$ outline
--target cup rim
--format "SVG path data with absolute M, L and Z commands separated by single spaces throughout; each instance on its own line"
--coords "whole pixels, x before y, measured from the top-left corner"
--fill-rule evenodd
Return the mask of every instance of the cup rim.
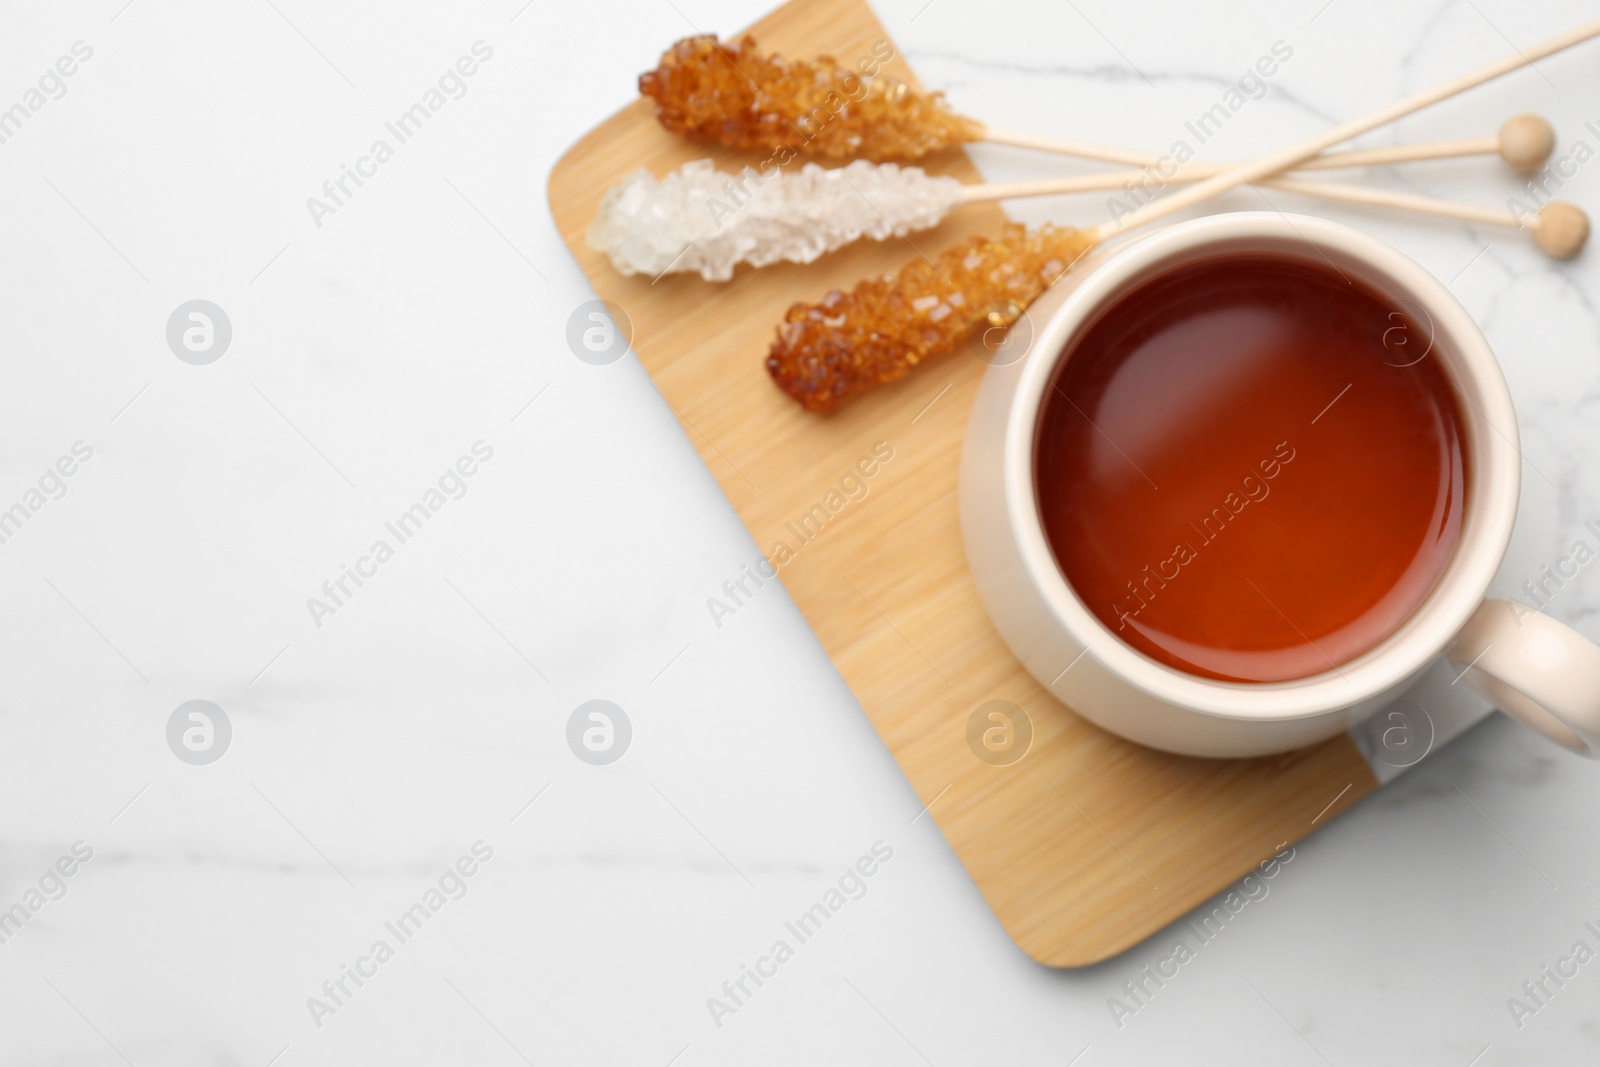
M 1512 400 L 1499 364 L 1477 324 L 1449 290 L 1414 260 L 1372 236 L 1326 219 L 1272 212 L 1236 212 L 1178 222 L 1109 251 L 1077 280 L 1035 335 L 1007 415 L 1002 455 L 1005 508 L 1026 573 L 1052 615 L 1083 651 L 1125 681 L 1159 699 L 1212 717 L 1250 721 L 1291 721 L 1360 704 L 1415 675 L 1446 647 L 1483 599 L 1507 549 L 1520 495 L 1520 445 Z M 1252 240 L 1303 255 L 1308 246 L 1323 259 L 1340 258 L 1380 292 L 1423 308 L 1431 318 L 1447 374 L 1473 410 L 1462 404 L 1464 444 L 1468 453 L 1467 505 L 1460 542 L 1436 585 L 1407 621 L 1372 649 L 1329 671 L 1280 682 L 1237 682 L 1203 678 L 1159 662 L 1121 640 L 1087 608 L 1066 580 L 1046 539 L 1038 506 L 1034 473 L 1036 429 L 1043 397 L 1068 343 L 1110 301 L 1153 272 Z

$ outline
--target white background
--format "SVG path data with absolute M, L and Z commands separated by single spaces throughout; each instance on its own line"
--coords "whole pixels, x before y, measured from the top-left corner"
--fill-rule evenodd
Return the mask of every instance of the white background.
M 10 506 L 79 439 L 95 454 L 0 550 L 0 906 L 15 904 L 78 839 L 95 855 L 0 952 L 0 1063 L 78 1065 L 677 1064 L 1492 1064 L 1593 1062 L 1600 1047 L 1600 962 L 1589 965 L 1519 1030 L 1505 1002 L 1600 920 L 1596 769 L 1496 716 L 1301 844 L 1270 888 L 1134 1017 L 1114 1025 L 1106 1001 L 1182 932 L 1166 931 L 1118 959 L 1076 973 L 1041 969 L 1010 943 L 890 758 L 782 590 L 773 585 L 717 629 L 704 602 L 757 551 L 635 359 L 589 367 L 566 348 L 567 316 L 592 294 L 553 230 L 543 187 L 568 144 L 633 97 L 636 75 L 692 29 L 733 33 L 765 9 L 734 0 L 321 5 L 298 0 L 103 0 L 0 7 L 0 109 L 16 101 L 80 39 L 94 55 L 0 150 L 1 508 Z M 876 10 L 922 79 L 993 125 L 1161 150 L 1278 39 L 1295 55 L 1206 150 L 1216 160 L 1269 150 L 1594 16 L 1579 2 L 1309 0 L 1172 5 L 886 0 Z M 1292 202 L 1390 239 L 1450 283 L 1496 344 L 1520 409 L 1526 454 L 1524 514 L 1502 584 L 1511 593 L 1600 519 L 1595 256 L 1553 266 L 1521 235 Z M 1552 116 L 1564 144 L 1600 148 L 1600 43 L 1371 135 L 1366 144 L 1484 135 L 1522 109 Z M 854 901 L 721 1028 L 705 1005 L 879 839 L 895 853 Z M 305 205 L 480 38 L 495 51 L 466 87 L 319 229 Z M 305 605 L 479 439 L 495 456 L 320 629 Z M 319 1029 L 306 1004 L 479 839 L 495 857 Z M 1492 159 L 1372 173 L 1361 180 L 1495 206 L 1520 184 Z M 573 758 L 563 736 L 572 709 L 596 697 L 626 708 L 635 738 L 621 762 L 598 769 Z M 167 749 L 165 724 L 177 704 L 198 697 L 226 708 L 235 735 L 221 762 L 194 768 Z M 180 363 L 164 340 L 172 309 L 196 297 L 219 303 L 233 322 L 232 347 L 210 367 Z M 1560 591 L 1550 613 L 1600 637 L 1598 567 Z M 978 162 L 995 178 L 1059 173 L 1075 165 L 982 149 Z M 1099 222 L 1105 205 L 1093 198 L 1021 205 L 1026 217 Z M 1600 205 L 1600 165 L 1580 168 L 1561 195 Z

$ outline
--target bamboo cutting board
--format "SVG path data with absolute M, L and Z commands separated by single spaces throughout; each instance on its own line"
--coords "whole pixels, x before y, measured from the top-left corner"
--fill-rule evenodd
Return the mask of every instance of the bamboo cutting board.
M 623 309 L 632 325 L 635 350 L 870 718 L 1011 938 L 1037 962 L 1056 967 L 1085 966 L 1122 951 L 1186 913 L 1288 842 L 1297 840 L 1379 784 L 1347 735 L 1284 757 L 1228 762 L 1160 754 L 1101 731 L 1056 702 L 1015 661 L 987 619 L 966 566 L 957 520 L 957 474 L 965 420 L 985 364 L 968 354 L 954 355 L 824 417 L 807 414 L 771 384 L 762 362 L 785 308 L 1003 224 L 1001 210 L 989 205 L 962 210 L 937 230 L 882 243 L 863 242 L 811 265 L 742 269 L 729 284 L 704 283 L 697 275 L 623 278 L 583 239 L 603 192 L 641 165 L 658 174 L 707 155 L 731 171 L 760 160 L 670 136 L 655 123 L 649 101 L 639 99 L 586 136 L 553 169 L 548 192 L 556 225 L 600 296 Z M 796 57 L 832 54 L 851 67 L 889 38 L 863 0 L 794 0 L 749 29 L 761 45 Z M 1027 755 L 1005 767 L 981 761 L 967 741 L 969 718 L 993 699 L 1020 706 L 1033 726 Z M 963 152 L 928 160 L 927 169 L 974 182 L 980 178 Z M 914 82 L 898 54 L 884 70 Z

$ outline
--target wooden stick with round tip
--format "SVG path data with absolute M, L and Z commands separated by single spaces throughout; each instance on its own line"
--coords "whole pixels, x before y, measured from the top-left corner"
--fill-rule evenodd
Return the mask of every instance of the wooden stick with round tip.
M 1555 130 L 1539 115 L 1516 115 L 1501 126 L 1498 138 L 1480 138 L 1469 141 L 1442 141 L 1374 149 L 1358 149 L 1351 152 L 1327 152 L 1300 164 L 1293 171 L 1328 170 L 1342 166 L 1368 166 L 1465 156 L 1497 154 L 1518 170 L 1537 170 L 1555 148 Z M 1130 186 L 1148 187 L 1153 177 L 1157 186 L 1195 182 L 1233 169 L 1239 163 L 1189 163 L 1167 174 L 1149 169 L 1172 160 L 1128 149 L 1104 149 L 1100 146 L 1080 146 L 1141 166 L 1141 170 L 1078 175 L 1073 178 L 1036 178 L 1029 181 L 993 182 L 965 188 L 965 203 L 1086 192 Z M 1326 186 L 1323 194 L 1331 200 L 1356 200 L 1365 204 L 1372 201 L 1346 192 L 1345 186 Z M 1429 210 L 1436 202 L 1421 202 L 1429 205 L 1417 210 L 1462 219 L 1461 214 Z
M 962 203 L 984 203 L 1028 197 L 1056 197 L 1077 192 L 1098 192 L 1132 186 L 1150 193 L 1149 186 L 1139 186 L 1139 182 L 1149 182 L 1150 171 L 1104 171 L 1098 174 L 1076 174 L 1070 178 L 1032 178 L 1021 181 L 978 182 L 962 189 Z M 1157 178 L 1157 186 L 1185 186 L 1228 170 L 1227 166 L 1203 165 L 1180 168 L 1169 178 Z M 1372 203 L 1365 195 L 1350 191 L 1356 187 L 1336 182 L 1319 182 L 1317 194 L 1332 200 L 1353 200 L 1358 203 Z M 1305 172 L 1296 170 L 1282 176 L 1250 183 L 1259 186 L 1289 187 L 1282 183 Z M 1426 214 L 1450 214 L 1450 218 L 1463 218 L 1452 211 L 1432 211 L 1428 208 L 1418 208 Z M 1449 202 L 1418 197 L 1426 205 L 1444 205 Z
M 1510 165 L 1525 172 L 1539 168 L 1554 149 L 1555 132 L 1548 122 L 1539 116 L 1524 113 L 1506 121 L 1497 137 L 1320 154 L 1293 168 L 1297 171 L 1366 166 L 1458 157 L 1475 154 L 1498 154 Z M 1190 164 L 1178 167 L 1170 176 L 1159 170 L 1152 176 L 1149 169 L 1171 163 L 1171 158 L 1130 150 L 1077 145 L 1103 154 L 1094 158 L 1131 163 L 1144 169 L 1055 179 L 1044 179 L 970 187 L 967 200 L 993 200 L 1019 196 L 1042 195 L 1120 188 L 1126 184 L 1148 184 L 1153 176 L 1159 185 L 1197 181 L 1230 170 L 1240 163 Z
M 1146 153 L 1109 146 L 1013 131 L 1003 131 L 983 126 L 979 141 L 1069 156 L 1077 158 L 1135 166 L 1146 166 L 1153 157 Z
M 1496 136 L 1325 153 L 1307 160 L 1294 169 L 1311 170 L 1362 167 L 1497 154 L 1509 165 L 1524 174 L 1538 169 L 1548 158 L 1555 146 L 1555 133 L 1549 122 L 1538 115 L 1524 114 L 1508 119 Z M 983 139 L 992 143 L 1034 149 L 1086 159 L 1144 167 L 1153 166 L 1168 161 L 1160 156 L 1135 150 L 1013 132 L 985 129 Z M 1183 168 L 1184 174 L 1194 169 L 1196 178 L 1228 169 L 1229 164 L 1201 164 Z
M 1498 135 L 1500 145 L 1497 151 L 1510 166 L 1523 173 L 1530 173 L 1540 168 L 1553 152 L 1556 142 L 1555 131 L 1548 121 L 1537 115 L 1521 114 L 1509 119 L 1501 128 Z
M 1589 235 L 1590 225 L 1587 214 L 1575 205 L 1559 201 L 1548 203 L 1530 217 L 1502 209 L 1489 208 L 1358 186 L 1285 178 L 1260 183 L 1274 188 L 1298 194 L 1391 208 L 1411 213 L 1426 214 L 1463 221 L 1530 230 L 1535 244 L 1540 250 L 1556 259 L 1571 259 L 1581 251 Z
M 1264 180 L 1253 184 L 1327 200 L 1392 208 L 1413 214 L 1428 215 L 1468 222 L 1529 229 L 1538 248 L 1557 259 L 1573 258 L 1582 248 L 1590 231 L 1587 215 L 1577 206 L 1563 202 L 1552 202 L 1530 217 L 1507 211 L 1347 184 L 1299 179 L 1292 173 L 1288 176 Z M 1143 171 L 1122 171 L 1071 178 L 968 185 L 963 191 L 963 203 L 970 203 L 1120 188 L 1145 176 Z M 1195 181 L 1204 176 L 1183 171 L 1171 180 L 1175 182 Z
M 1238 186 L 1268 178 L 1292 168 L 1331 147 L 1568 48 L 1600 35 L 1600 19 L 1596 19 L 1435 87 L 1389 105 L 1363 117 L 1351 120 L 1264 158 L 1250 162 L 1143 205 L 1127 217 L 1095 228 L 1091 233 L 1097 241 L 1109 239 L 1133 227 L 1140 227 L 1177 213 Z
M 1507 165 L 1521 173 L 1530 173 L 1542 166 L 1553 152 L 1556 142 L 1555 130 L 1547 120 L 1535 114 L 1521 114 L 1506 120 L 1494 137 L 1438 142 L 1412 146 L 1401 145 L 1383 148 L 1325 153 L 1308 160 L 1294 169 L 1312 170 L 1381 165 L 1482 155 L 1498 155 Z
M 1295 169 L 1301 170 L 1315 170 L 1362 167 L 1501 154 L 1503 142 L 1497 136 L 1410 145 L 1398 145 L 1381 148 L 1352 150 L 1322 154 L 1307 161 Z
M 1545 205 L 1537 212 L 1534 222 L 1534 238 L 1537 245 L 1548 254 L 1559 259 L 1569 259 L 1576 255 L 1587 241 L 1591 228 L 1589 216 L 1579 208 L 1569 203 L 1557 201 Z

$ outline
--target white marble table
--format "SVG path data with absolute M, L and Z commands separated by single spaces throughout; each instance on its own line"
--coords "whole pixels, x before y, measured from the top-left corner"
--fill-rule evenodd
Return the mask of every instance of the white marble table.
M 23 104 L 0 144 L 0 308 L 6 335 L 0 408 L 0 509 L 24 505 L 0 552 L 0 910 L 22 905 L 0 944 L 0 1062 L 9 1065 L 683 1064 L 1578 1064 L 1600 1050 L 1600 964 L 1560 963 L 1578 940 L 1600 949 L 1600 864 L 1592 829 L 1600 771 L 1495 716 L 1302 843 L 1246 909 L 1130 1014 L 1107 1007 L 1184 936 L 1181 924 L 1115 960 L 1077 973 L 1042 970 L 1010 944 L 783 592 L 775 584 L 715 627 L 705 602 L 757 552 L 635 359 L 589 366 L 567 348 L 568 316 L 592 295 L 555 235 L 542 186 L 568 143 L 632 96 L 633 78 L 691 26 L 728 32 L 758 17 L 763 5 L 731 0 L 636 0 L 612 10 L 540 0 L 445 5 L 96 0 L 74 5 L 6 5 L 0 20 L 0 109 Z M 1162 5 L 891 0 L 877 9 L 923 77 L 993 124 L 1164 149 L 1278 40 L 1294 55 L 1201 151 L 1217 159 L 1267 149 L 1593 16 L 1576 0 Z M 1502 590 L 1513 594 L 1600 519 L 1600 338 L 1595 255 L 1558 267 L 1513 234 L 1330 209 L 1401 247 L 1451 284 L 1497 345 L 1522 414 L 1526 499 Z M 1550 115 L 1564 142 L 1600 148 L 1600 45 L 1374 134 L 1367 143 L 1480 135 L 1521 109 Z M 1371 174 L 1383 186 L 1501 204 L 1521 183 L 1489 161 Z M 568 749 L 568 718 L 595 698 L 624 708 L 633 734 L 623 760 L 591 767 Z M 232 338 L 215 362 L 192 366 L 168 347 L 167 320 L 192 299 L 223 308 Z M 219 705 L 232 731 L 222 759 L 197 765 L 168 743 L 168 720 L 191 699 Z M 881 841 L 862 894 L 801 945 L 785 929 Z M 1556 595 L 1551 613 L 1600 637 L 1600 568 L 1584 569 Z M 1517 1018 L 1507 1005 L 1549 965 L 1578 972 Z M 1094 199 L 1021 206 L 1024 217 L 1099 220 L 1107 207 Z M 986 174 L 1022 178 L 1061 166 L 985 149 Z M 1562 196 L 1600 207 L 1600 163 L 1565 176 Z M 707 1004 L 758 964 L 769 975 L 725 1014 Z M 399 137 L 387 129 L 433 89 L 439 106 Z M 428 517 L 389 531 L 418 502 Z M 781 938 L 794 956 L 761 963 Z

